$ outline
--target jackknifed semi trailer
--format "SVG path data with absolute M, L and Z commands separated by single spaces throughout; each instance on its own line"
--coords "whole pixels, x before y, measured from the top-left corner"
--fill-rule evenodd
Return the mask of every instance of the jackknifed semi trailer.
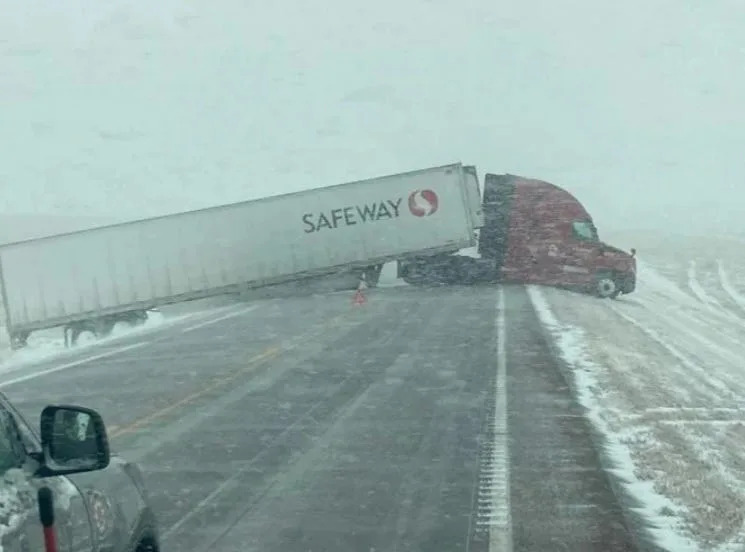
M 147 311 L 163 305 L 351 270 L 363 270 L 373 286 L 385 262 L 416 256 L 452 253 L 475 244 L 477 231 L 483 223 L 481 195 L 475 168 L 458 163 L 327 187 L 2 245 L 0 249 L 0 286 L 8 331 L 13 348 L 23 347 L 32 331 L 58 326 L 72 333 L 72 341 L 84 330 L 100 336 L 108 334 L 117 322 L 140 324 L 147 318 Z

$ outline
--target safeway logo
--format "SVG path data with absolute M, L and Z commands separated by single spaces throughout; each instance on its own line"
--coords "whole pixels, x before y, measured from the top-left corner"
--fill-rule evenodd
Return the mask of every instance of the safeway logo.
M 439 202 L 437 194 L 431 190 L 416 190 L 410 194 L 408 202 L 411 213 L 415 216 L 420 217 L 429 216 L 433 214 L 438 210 Z

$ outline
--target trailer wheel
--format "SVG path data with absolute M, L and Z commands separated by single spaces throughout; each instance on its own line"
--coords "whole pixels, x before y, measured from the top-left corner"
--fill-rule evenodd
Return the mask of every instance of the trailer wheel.
M 147 321 L 148 317 L 147 311 L 143 310 L 136 311 L 130 311 L 118 314 L 113 316 L 111 321 L 112 323 L 112 327 L 109 333 L 118 333 L 122 331 L 127 330 L 141 326 Z
M 80 344 L 87 344 L 94 343 L 98 338 L 96 333 L 93 329 L 87 328 L 75 328 L 72 332 L 71 342 L 73 346 Z
M 373 265 L 365 268 L 363 273 L 366 284 L 371 288 L 377 287 L 383 267 L 383 265 Z
M 612 274 L 602 274 L 597 277 L 595 288 L 596 295 L 601 298 L 616 298 L 620 293 L 620 288 Z
M 74 322 L 69 324 L 64 327 L 65 345 L 68 347 L 73 347 L 77 345 L 81 336 L 85 336 L 84 342 L 93 342 L 97 337 L 97 330 L 95 321 L 91 320 L 82 320 L 84 321 Z
M 419 284 L 419 275 L 417 270 L 414 264 L 407 264 L 403 266 L 399 265 L 399 277 L 404 280 L 404 282 L 410 285 L 414 285 Z
M 104 338 L 110 336 L 115 326 L 116 320 L 111 318 L 103 318 L 105 319 L 99 320 L 93 333 L 96 338 Z
M 23 348 L 27 346 L 27 342 L 31 332 L 27 331 L 17 332 L 12 334 L 10 339 L 11 343 L 11 349 L 15 350 Z

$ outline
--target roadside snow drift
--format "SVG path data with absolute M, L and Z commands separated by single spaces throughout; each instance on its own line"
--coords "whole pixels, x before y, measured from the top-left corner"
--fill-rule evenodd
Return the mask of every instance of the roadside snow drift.
M 530 293 L 540 318 L 549 331 L 564 361 L 571 368 L 579 402 L 588 409 L 589 419 L 606 438 L 610 456 L 629 492 L 638 499 L 660 545 L 672 551 L 697 550 L 733 551 L 745 548 L 745 311 L 741 306 L 745 288 L 745 260 L 732 255 L 723 258 L 727 248 L 714 242 L 695 250 L 687 240 L 675 247 L 650 252 L 639 262 L 639 292 L 611 302 L 549 288 L 530 288 Z
M 32 332 L 27 347 L 15 351 L 11 350 L 6 326 L 0 322 L 0 372 L 11 370 L 19 366 L 76 353 L 82 349 L 104 345 L 121 339 L 147 335 L 151 332 L 167 328 L 190 321 L 198 321 L 212 317 L 216 317 L 242 307 L 245 303 L 218 297 L 170 306 L 161 310 L 149 312 L 148 319 L 142 326 L 132 327 L 126 324 L 117 324 L 111 334 L 107 337 L 98 339 L 89 333 L 82 333 L 77 345 L 70 348 L 65 346 L 62 327 Z M 4 320 L 3 308 L 0 304 L 0 319 Z

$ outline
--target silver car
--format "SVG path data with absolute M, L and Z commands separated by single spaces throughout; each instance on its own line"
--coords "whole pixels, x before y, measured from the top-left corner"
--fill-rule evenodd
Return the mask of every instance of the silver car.
M 41 413 L 40 432 L 34 432 L 4 395 L 0 393 L 0 529 L 0 549 L 11 552 L 35 552 L 45 550 L 44 531 L 40 516 L 38 496 L 48 496 L 51 490 L 54 519 L 53 527 L 60 552 L 158 552 L 159 548 L 156 522 L 148 501 L 141 473 L 136 466 L 110 454 L 106 430 L 100 415 L 95 411 L 77 406 L 48 406 Z

